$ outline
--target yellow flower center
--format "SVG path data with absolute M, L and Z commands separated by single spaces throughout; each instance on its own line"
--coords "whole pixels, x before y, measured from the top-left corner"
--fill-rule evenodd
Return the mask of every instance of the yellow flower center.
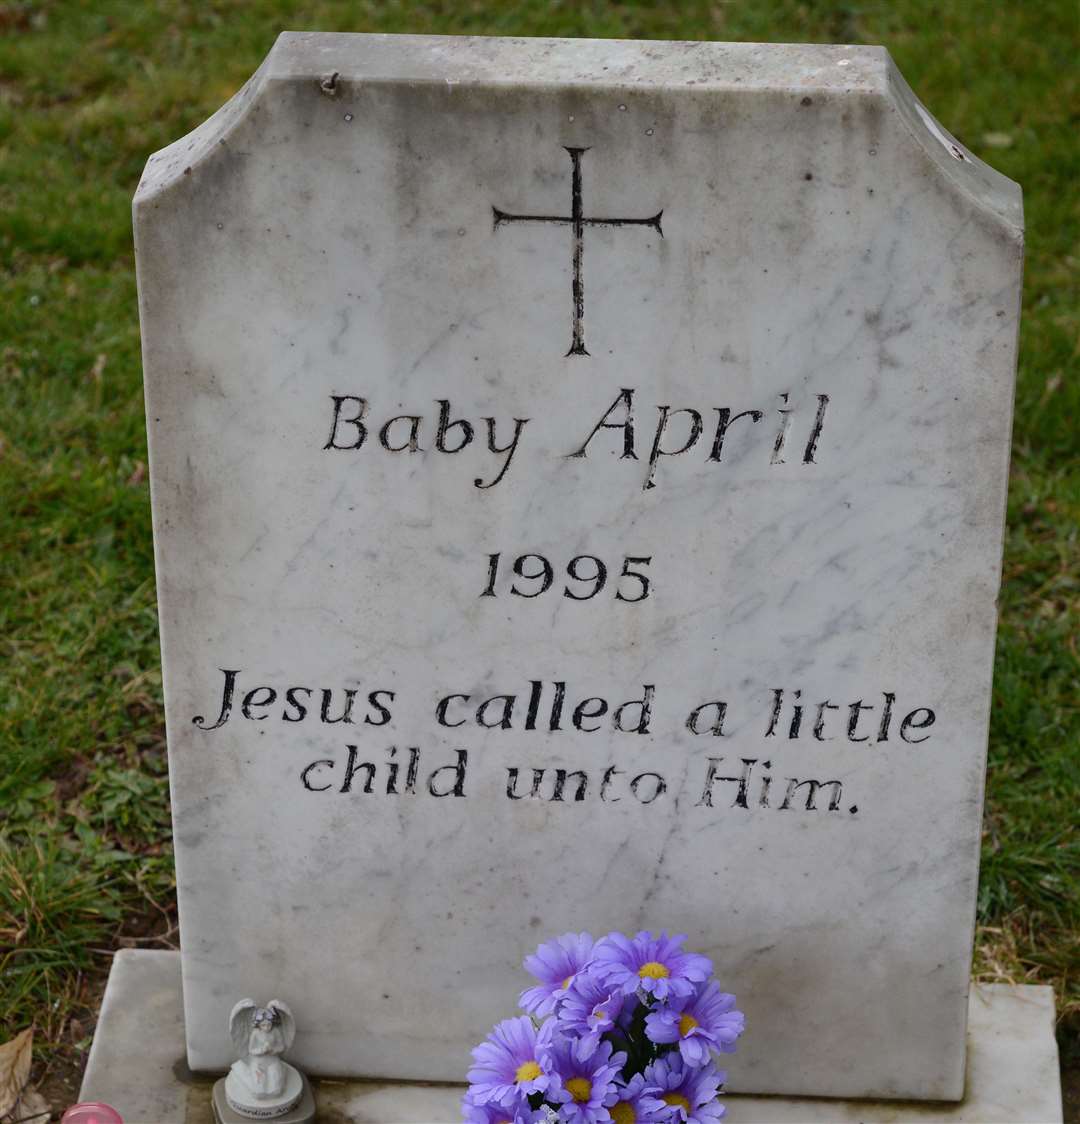
M 690 1014 L 684 1012 L 679 1021 L 679 1030 L 680 1036 L 685 1038 L 692 1030 L 700 1025 L 698 1021 Z
M 678 1106 L 683 1109 L 689 1114 L 691 1107 L 687 1098 L 681 1094 L 677 1093 L 670 1093 L 663 1095 L 662 1099 L 666 1104 Z
M 567 1080 L 565 1087 L 576 1103 L 586 1103 L 590 1100 L 591 1094 L 591 1084 L 588 1079 L 581 1077 L 577 1077 Z
M 614 1124 L 636 1124 L 636 1117 L 632 1105 L 628 1102 L 618 1102 L 608 1110 Z
M 538 1063 L 534 1060 L 530 1060 L 521 1064 L 517 1069 L 515 1075 L 516 1082 L 520 1083 L 532 1081 L 541 1076 L 542 1070 Z
M 568 989 L 573 979 L 573 975 L 566 977 L 561 986 L 563 990 Z
M 670 974 L 668 968 L 664 965 L 655 961 L 648 961 L 640 967 L 638 972 L 639 978 L 645 979 L 646 978 L 656 979 L 667 978 Z

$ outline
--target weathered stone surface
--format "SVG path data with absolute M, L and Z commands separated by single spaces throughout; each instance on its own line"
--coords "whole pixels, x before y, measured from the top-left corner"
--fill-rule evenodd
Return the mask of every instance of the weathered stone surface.
M 1062 1109 L 1052 990 L 1048 987 L 977 985 L 972 990 L 969 1007 L 967 1084 L 963 1101 L 956 1104 L 822 1100 L 732 1095 L 726 1098 L 729 1118 L 738 1124 L 801 1124 L 905 1124 L 925 1121 L 937 1124 L 1060 1124 Z M 103 1100 L 118 1107 L 128 1124 L 214 1124 L 210 1100 L 211 1083 L 185 1073 L 179 955 L 171 953 L 122 951 L 114 963 L 81 1094 L 83 1100 Z M 460 1086 L 382 1083 L 367 1081 L 314 1081 L 322 1124 L 448 1124 L 459 1119 Z M 154 1034 L 147 1034 L 146 1011 L 154 1014 Z
M 958 1098 L 963 1088 L 963 1051 L 1021 270 L 1020 193 L 939 129 L 878 48 L 475 40 L 286 34 L 242 92 L 197 131 L 151 159 L 134 203 L 190 1065 L 213 1070 L 230 1060 L 223 1018 L 239 995 L 277 993 L 298 1013 L 297 1062 L 309 1072 L 449 1080 L 465 1073 L 469 1046 L 514 1005 L 522 956 L 541 938 L 570 929 L 675 929 L 712 957 L 749 1019 L 730 1085 L 746 1092 Z

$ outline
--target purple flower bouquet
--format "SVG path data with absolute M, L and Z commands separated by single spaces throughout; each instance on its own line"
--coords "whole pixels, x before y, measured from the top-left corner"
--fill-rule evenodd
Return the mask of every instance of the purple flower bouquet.
M 744 1027 L 744 1015 L 735 1008 L 735 997 L 720 990 L 708 958 L 680 949 L 685 937 L 639 932 L 633 939 L 614 931 L 595 943 L 589 933 L 568 933 L 541 945 L 523 964 L 538 983 L 522 992 L 518 1004 L 528 1015 L 503 1020 L 474 1051 L 463 1108 L 464 1120 L 470 1124 L 710 1124 L 725 1114 L 719 1098 L 726 1075 L 714 1065 L 713 1053 L 731 1053 Z

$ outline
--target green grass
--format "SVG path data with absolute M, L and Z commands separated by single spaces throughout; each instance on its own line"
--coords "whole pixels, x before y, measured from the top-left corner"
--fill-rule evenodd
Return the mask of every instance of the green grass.
M 204 119 L 249 76 L 282 28 L 305 29 L 885 43 L 920 97 L 966 144 L 1025 187 L 1028 245 L 1015 443 L 995 690 L 980 909 L 979 970 L 988 977 L 1050 981 L 1058 990 L 1065 1050 L 1074 1052 L 1080 1018 L 1077 794 L 1080 789 L 1080 657 L 1077 646 L 1080 579 L 1080 414 L 1078 274 L 1080 270 L 1080 34 L 1075 0 L 870 0 L 594 2 L 475 0 L 381 3 L 71 1 L 66 3 L 0 3 L 0 880 L 0 1040 L 35 1021 L 48 1058 L 76 1057 L 86 1038 L 82 1012 L 116 942 L 170 931 L 173 912 L 158 654 L 129 206 L 145 158 Z

